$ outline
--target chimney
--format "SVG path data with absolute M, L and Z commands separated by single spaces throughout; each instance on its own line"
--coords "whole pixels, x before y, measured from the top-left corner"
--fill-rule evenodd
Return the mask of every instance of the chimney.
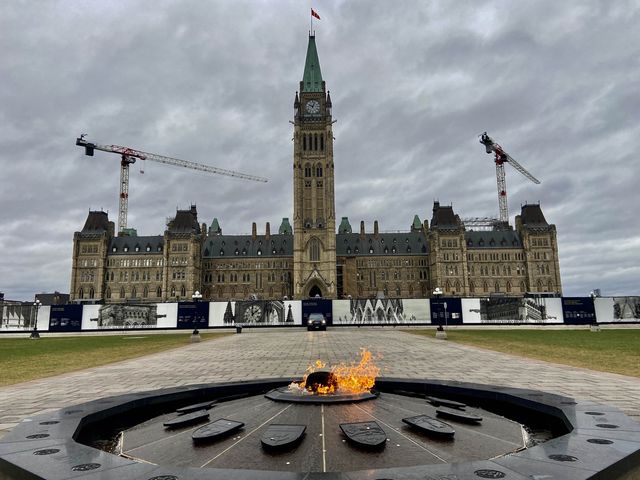
M 361 238 L 364 238 L 365 234 L 365 223 L 366 222 L 362 221 L 360 223 L 360 234 Z
M 377 238 L 378 238 L 379 232 L 378 220 L 374 220 L 374 237 Z
M 270 223 L 268 222 L 266 222 L 266 226 L 265 235 L 267 240 L 269 240 L 270 236 Z
M 252 238 L 254 241 L 257 237 L 257 226 L 255 222 L 253 222 L 252 225 Z

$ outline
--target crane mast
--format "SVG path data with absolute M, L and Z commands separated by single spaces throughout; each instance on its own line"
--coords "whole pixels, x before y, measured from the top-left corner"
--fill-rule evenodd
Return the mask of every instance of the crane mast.
M 228 176 L 241 179 L 262 182 L 267 182 L 267 178 L 247 174 L 184 160 L 141 151 L 126 147 L 115 145 L 104 145 L 90 142 L 84 139 L 85 133 L 76 139 L 76 145 L 85 148 L 85 154 L 89 156 L 93 156 L 95 150 L 118 154 L 121 156 L 119 205 L 118 224 L 118 232 L 120 236 L 127 229 L 129 182 L 129 166 L 137 161 L 137 159 L 154 161 L 163 164 L 187 168 L 208 173 Z
M 504 224 L 507 224 L 509 218 L 507 201 L 506 180 L 504 165 L 506 163 L 511 164 L 516 170 L 535 184 L 540 184 L 540 181 L 531 174 L 506 152 L 503 149 L 500 145 L 494 142 L 492 138 L 488 136 L 486 131 L 480 137 L 480 142 L 485 146 L 487 154 L 495 153 L 496 174 L 498 195 L 499 211 L 499 221 Z

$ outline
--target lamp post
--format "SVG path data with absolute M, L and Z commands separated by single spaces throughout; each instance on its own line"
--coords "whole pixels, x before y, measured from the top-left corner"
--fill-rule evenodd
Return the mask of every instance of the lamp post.
M 433 294 L 436 298 L 439 301 L 443 294 L 443 291 L 438 287 L 436 287 L 433 292 Z M 445 316 L 445 325 L 446 323 L 446 311 L 447 305 L 446 307 L 446 302 L 444 302 Z
M 444 307 L 445 323 L 445 330 L 448 326 L 447 311 L 447 302 L 445 302 L 443 303 Z
M 33 325 L 33 329 L 30 336 L 31 339 L 36 339 L 40 338 L 39 334 L 37 330 L 38 315 L 39 309 L 42 305 L 39 299 L 36 299 L 36 300 L 33 304 L 35 311 L 35 317 Z

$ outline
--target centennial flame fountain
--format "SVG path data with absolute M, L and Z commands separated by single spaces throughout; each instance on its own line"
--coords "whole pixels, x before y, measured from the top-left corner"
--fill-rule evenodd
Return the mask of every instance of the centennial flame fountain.
M 103 480 L 119 479 L 168 480 L 196 479 L 239 480 L 302 480 L 310 477 L 325 480 L 415 479 L 438 480 L 497 478 L 521 480 L 640 478 L 640 426 L 613 407 L 578 402 L 572 398 L 538 391 L 451 381 L 381 378 L 372 354 L 363 348 L 358 362 L 331 366 L 319 360 L 310 366 L 302 379 L 276 379 L 197 385 L 123 395 L 98 400 L 27 419 L 0 440 L 0 478 L 19 478 Z

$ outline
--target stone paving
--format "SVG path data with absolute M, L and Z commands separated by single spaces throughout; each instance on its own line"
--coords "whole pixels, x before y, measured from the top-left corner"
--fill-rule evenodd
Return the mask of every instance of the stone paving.
M 104 366 L 0 388 L 0 438 L 25 417 L 102 397 L 144 390 L 199 383 L 281 377 L 297 377 L 302 375 L 309 364 L 319 358 L 332 364 L 359 360 L 359 349 L 365 347 L 380 356 L 377 360 L 382 376 L 455 380 L 536 389 L 616 406 L 640 422 L 640 379 L 522 358 L 386 328 L 340 328 L 322 332 L 308 332 L 301 329 L 249 330 L 210 341 L 191 344 L 181 348 Z

